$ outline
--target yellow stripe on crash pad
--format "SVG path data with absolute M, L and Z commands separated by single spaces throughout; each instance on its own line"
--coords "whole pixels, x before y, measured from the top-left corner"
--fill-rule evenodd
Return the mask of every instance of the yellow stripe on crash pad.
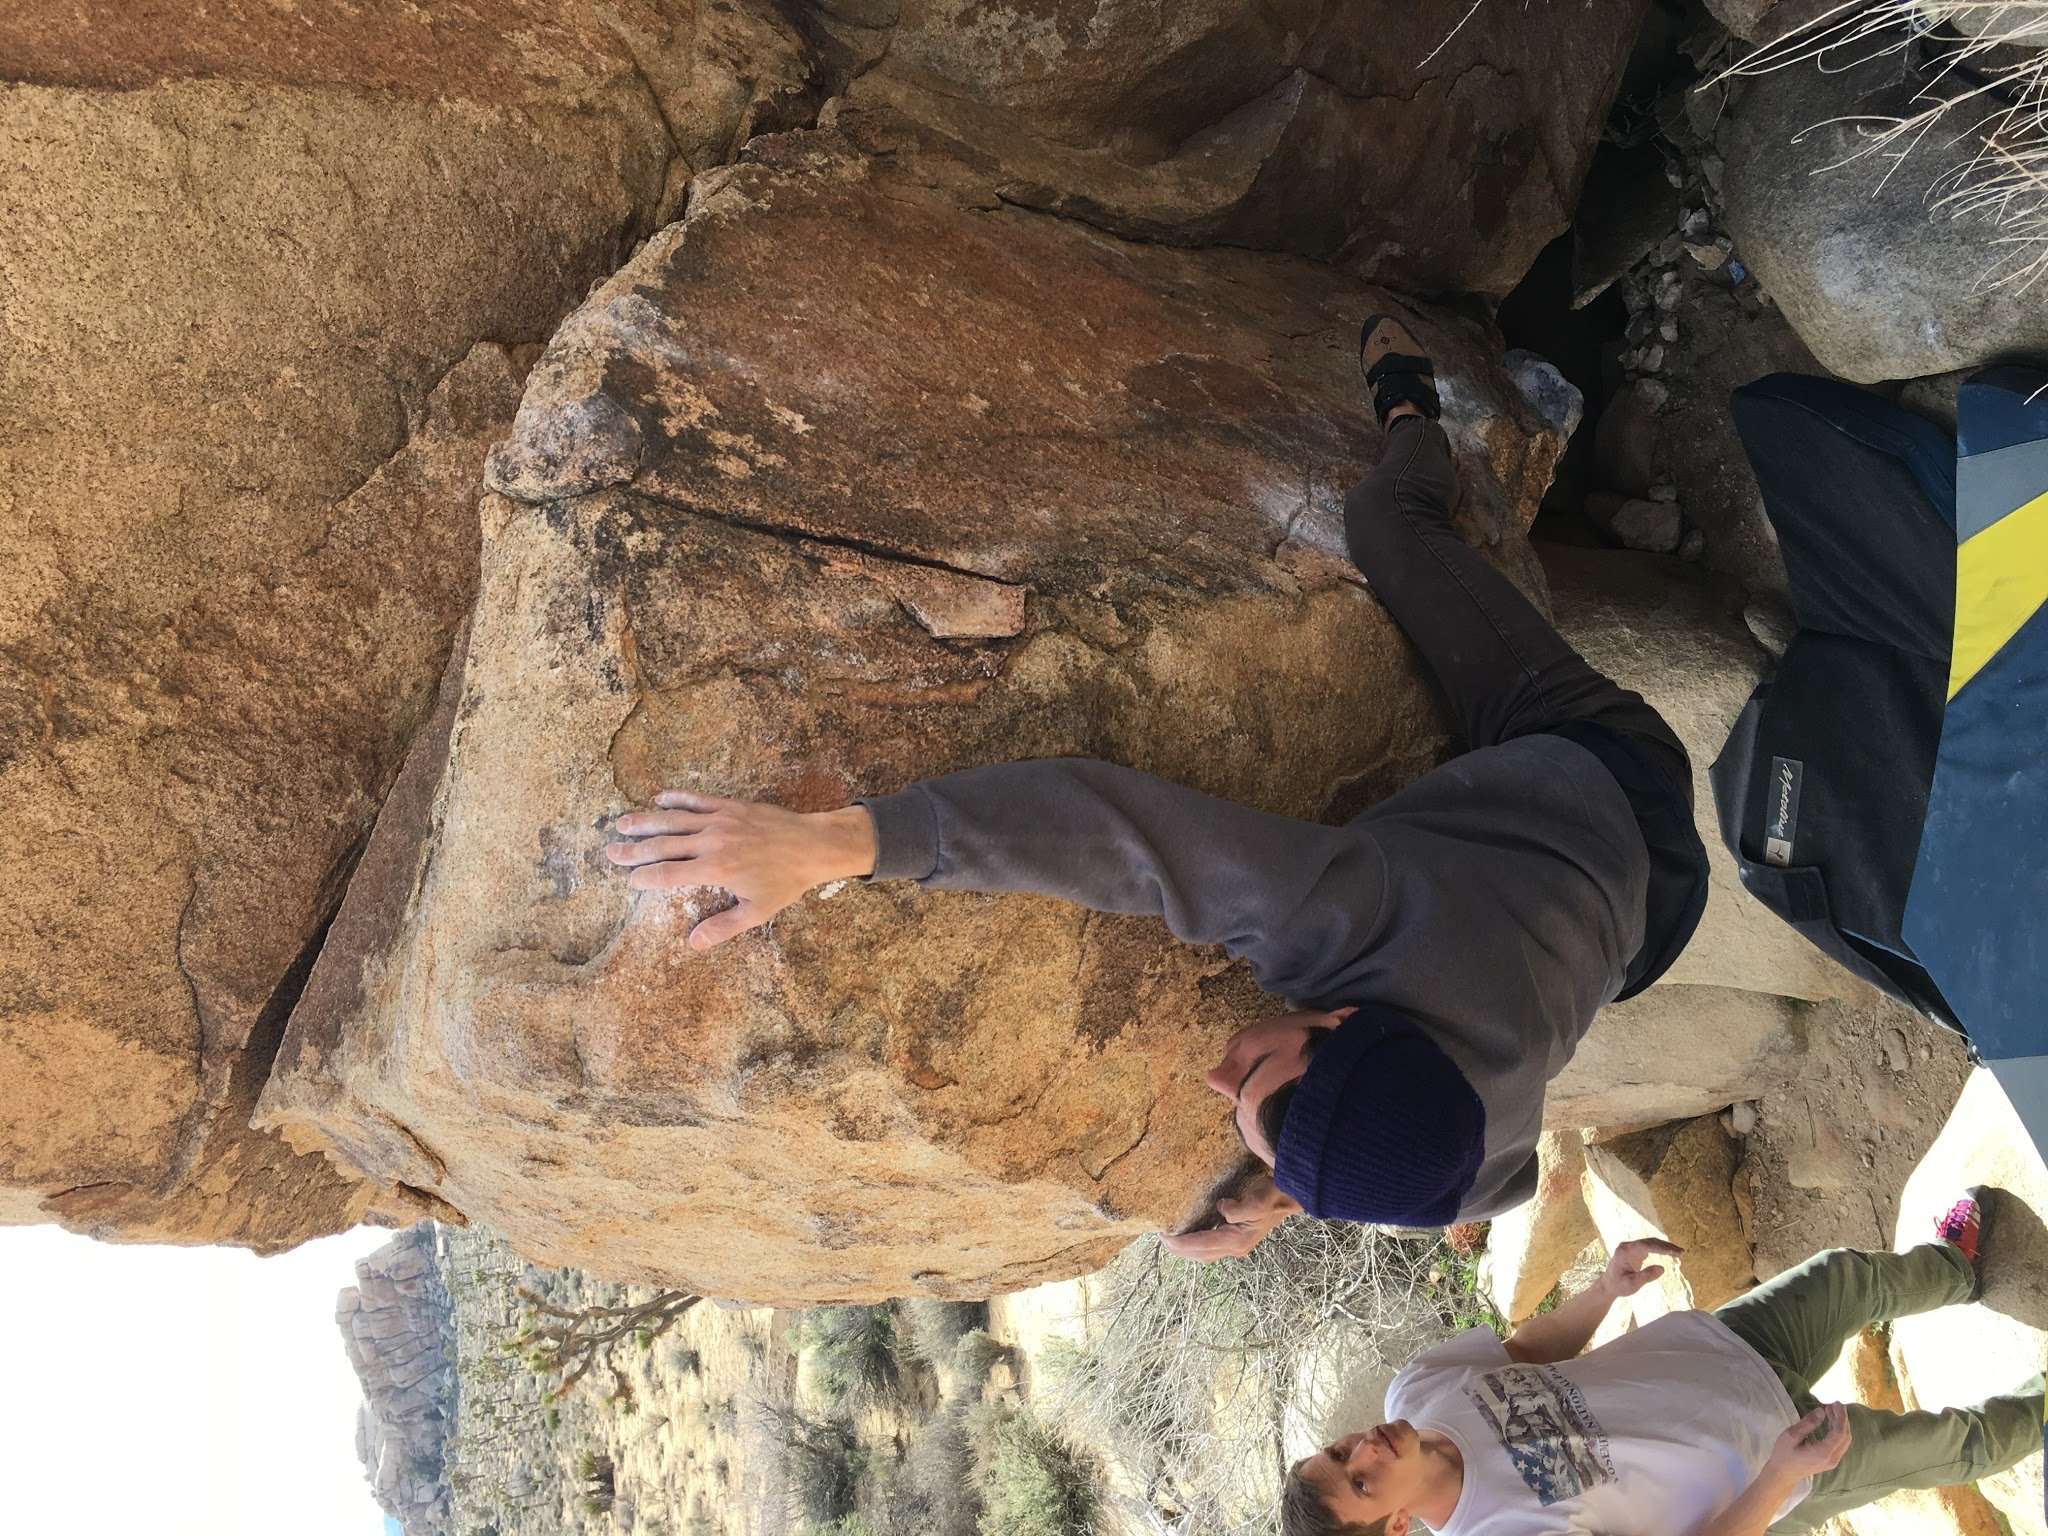
M 1947 696 L 1951 701 L 2048 600 L 2048 492 L 2043 493 L 1966 540 L 1958 549 L 1955 629 Z

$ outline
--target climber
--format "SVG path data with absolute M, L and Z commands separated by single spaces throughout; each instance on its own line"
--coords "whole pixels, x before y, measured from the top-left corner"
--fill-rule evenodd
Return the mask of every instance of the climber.
M 1405 1536 L 1417 1520 L 1439 1536 L 1529 1536 L 1570 1530 L 1639 1536 L 1793 1536 L 1898 1489 L 1967 1484 L 2015 1465 L 2041 1448 L 2042 1378 L 1970 1408 L 1904 1413 L 1816 1402 L 1811 1390 L 1849 1340 L 1871 1324 L 1977 1299 L 1982 1287 L 1980 1258 L 1998 1191 L 1971 1189 L 1935 1224 L 1935 1239 L 1904 1254 L 1826 1251 L 1716 1310 L 1671 1312 L 1584 1353 L 1611 1306 L 1663 1273 L 1653 1258 L 1680 1252 L 1666 1241 L 1622 1242 L 1599 1281 L 1502 1340 L 1490 1328 L 1473 1329 L 1421 1354 L 1387 1390 L 1388 1422 L 1341 1438 L 1293 1465 L 1282 1492 L 1282 1536 Z
M 1194 1259 L 1242 1255 L 1290 1213 L 1418 1227 L 1488 1217 L 1530 1196 L 1546 1084 L 1567 1062 L 1598 1009 L 1655 981 L 1689 940 L 1704 904 L 1706 877 L 1685 750 L 1654 709 L 1589 668 L 1510 582 L 1451 532 L 1455 477 L 1430 361 L 1400 321 L 1375 314 L 1361 332 L 1361 364 L 1385 438 L 1379 463 L 1346 498 L 1345 521 L 1351 555 L 1444 694 L 1470 749 L 1340 828 L 1261 813 L 1116 765 L 1077 758 L 970 768 L 817 814 L 675 790 L 619 820 L 608 853 L 637 891 L 722 886 L 737 902 L 695 926 L 688 943 L 704 949 L 759 925 L 818 885 L 847 878 L 913 879 L 933 889 L 1039 892 L 1102 911 L 1159 915 L 1182 941 L 1220 945 L 1248 962 L 1259 985 L 1303 1009 L 1240 1030 L 1208 1077 L 1258 1168 L 1194 1230 L 1168 1240 Z

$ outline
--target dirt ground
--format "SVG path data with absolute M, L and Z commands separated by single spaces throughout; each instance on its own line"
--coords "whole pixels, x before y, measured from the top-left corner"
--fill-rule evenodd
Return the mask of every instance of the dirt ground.
M 1738 1190 L 1746 1185 L 1757 1274 L 1768 1277 L 1825 1247 L 1890 1248 L 1896 1235 L 1898 1195 L 1943 1128 L 1969 1074 L 1968 1054 L 1961 1038 L 1873 991 L 1854 1001 L 1816 1004 L 1807 1009 L 1808 1047 L 1797 1083 L 1759 1105 L 1757 1127 L 1745 1140 Z

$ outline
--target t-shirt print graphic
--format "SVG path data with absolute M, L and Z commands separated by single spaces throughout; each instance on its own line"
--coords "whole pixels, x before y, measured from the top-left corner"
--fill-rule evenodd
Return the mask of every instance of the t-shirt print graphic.
M 1495 1432 L 1520 1478 L 1545 1507 L 1582 1496 L 1587 1490 L 1616 1480 L 1607 1436 L 1575 1386 L 1555 1370 L 1539 1366 L 1513 1366 L 1481 1374 L 1465 1393 Z

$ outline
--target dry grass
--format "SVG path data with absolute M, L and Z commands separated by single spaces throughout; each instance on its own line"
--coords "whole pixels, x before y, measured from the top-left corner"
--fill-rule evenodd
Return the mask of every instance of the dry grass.
M 1844 4 L 1734 64 L 1724 75 L 1753 75 L 1809 63 L 1826 70 L 1847 69 L 1876 56 L 1917 48 L 1929 62 L 1910 116 L 1847 118 L 1863 140 L 1839 165 L 1874 157 L 1890 161 L 1884 181 L 1907 164 L 1916 150 L 1933 141 L 1963 148 L 1967 153 L 1929 185 L 1928 205 L 1955 219 L 1983 219 L 1991 230 L 1992 259 L 1978 286 L 2025 292 L 2048 270 L 2048 0 L 1886 0 L 1876 5 Z
M 1354 1225 L 1295 1220 L 1283 1226 L 1243 1261 L 1205 1266 L 1178 1261 L 1152 1240 L 1134 1245 L 1110 1268 L 1099 1314 L 1109 1319 L 1084 1348 L 1054 1348 L 1043 1360 L 1051 1387 L 1038 1398 L 1044 1415 L 1086 1443 L 1108 1447 L 1138 1486 L 1158 1527 L 1224 1536 L 1272 1529 L 1290 1419 L 1319 1429 L 1327 1408 L 1329 1372 L 1315 1367 L 1341 1356 L 1343 1376 L 1391 1368 L 1449 1332 L 1490 1319 L 1472 1298 L 1471 1265 L 1433 1238 L 1399 1238 Z

